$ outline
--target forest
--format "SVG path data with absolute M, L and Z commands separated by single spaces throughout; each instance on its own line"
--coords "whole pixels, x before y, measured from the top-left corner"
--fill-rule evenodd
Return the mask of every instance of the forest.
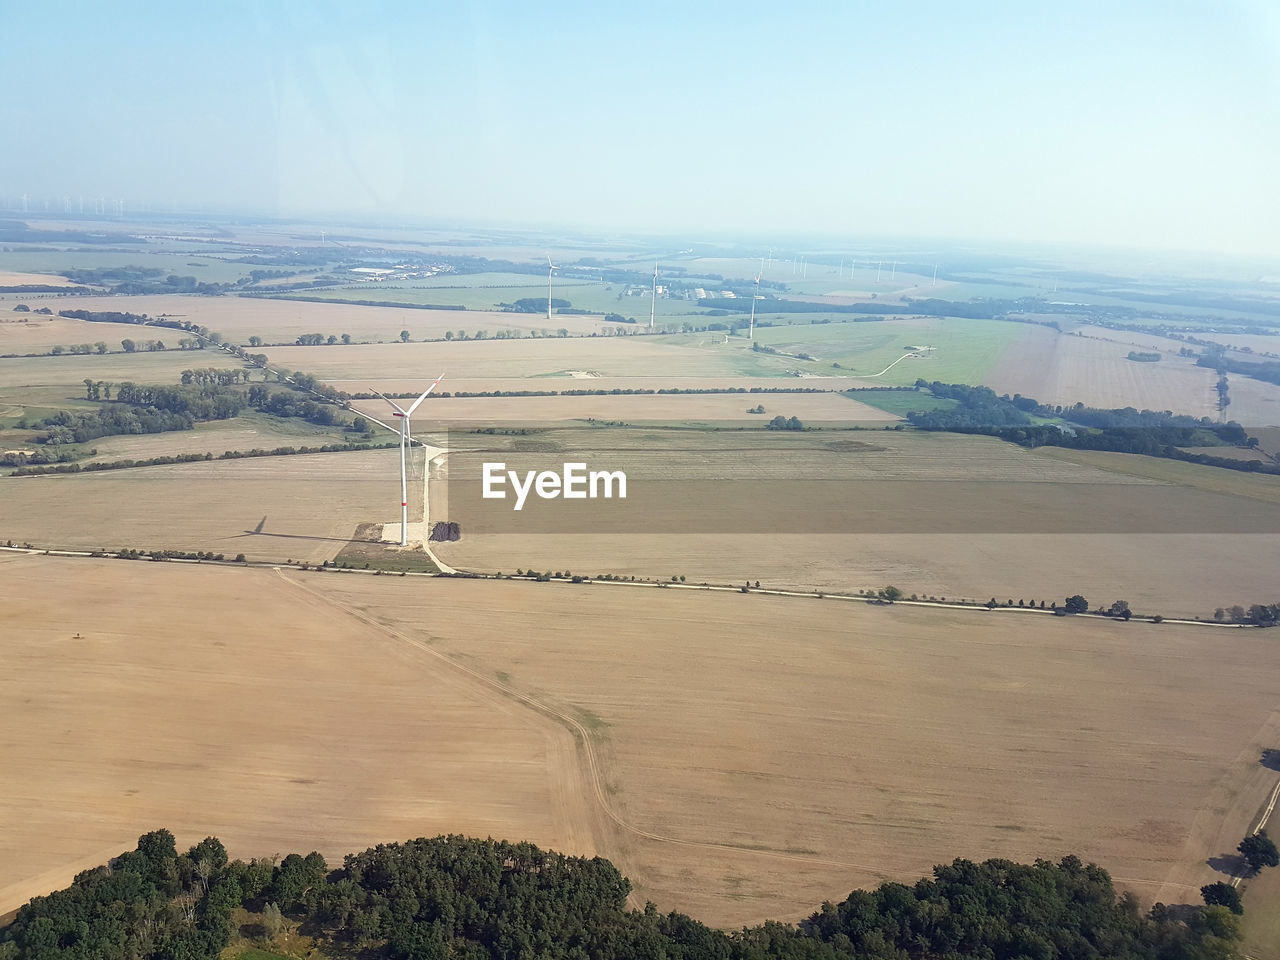
M 318 852 L 275 860 L 231 861 L 217 838 L 207 838 L 180 855 L 171 832 L 162 829 L 141 836 L 136 849 L 77 876 L 69 888 L 29 901 L 0 935 L 0 960 L 199 960 L 217 957 L 238 932 L 233 916 L 237 907 L 249 908 L 270 924 L 290 922 L 336 954 L 395 960 L 558 958 L 577 960 L 764 960 L 771 957 L 810 960 L 1205 960 L 1230 957 L 1239 936 L 1238 918 L 1227 905 L 1155 907 L 1144 916 L 1131 895 L 1118 895 L 1107 872 L 1070 855 L 1059 862 L 955 861 L 912 885 L 888 882 L 871 891 L 856 890 L 840 903 L 826 903 L 800 924 L 772 922 L 734 932 L 717 931 L 681 913 L 626 907 L 630 884 L 607 859 L 564 856 L 523 843 L 445 836 L 377 846 L 348 857 L 332 871 Z

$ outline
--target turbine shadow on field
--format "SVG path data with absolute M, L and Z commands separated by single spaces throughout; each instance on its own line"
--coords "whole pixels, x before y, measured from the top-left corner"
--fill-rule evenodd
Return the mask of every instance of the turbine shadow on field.
M 244 530 L 242 534 L 231 536 L 226 539 L 237 539 L 247 536 L 261 536 L 271 538 L 275 538 L 348 543 L 351 538 L 337 537 L 328 537 L 312 535 L 303 535 L 269 532 L 263 532 L 259 530 Z
M 1268 748 L 1262 751 L 1260 762 L 1265 768 L 1275 771 L 1280 771 L 1280 749 Z

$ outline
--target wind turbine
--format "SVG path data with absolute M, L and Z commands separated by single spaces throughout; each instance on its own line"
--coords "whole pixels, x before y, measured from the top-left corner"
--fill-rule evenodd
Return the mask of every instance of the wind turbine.
M 752 306 L 749 330 L 749 339 L 754 341 L 754 319 L 756 307 L 756 302 L 759 298 L 759 286 L 761 278 L 759 274 L 755 278 L 755 288 L 752 300 Z
M 552 273 L 555 268 L 548 254 L 547 258 L 548 262 L 548 297 L 547 318 L 550 322 L 552 318 Z
M 406 444 L 411 444 L 410 419 L 413 412 L 435 388 L 443 378 L 443 372 L 406 410 L 384 395 L 377 393 L 394 408 L 394 416 L 401 418 L 400 423 L 400 448 L 402 500 L 402 524 L 400 546 L 407 546 L 407 489 Z
M 658 278 L 658 265 L 655 263 L 653 278 L 653 283 L 651 297 L 651 307 L 650 332 L 653 333 L 654 325 L 656 306 L 656 282 Z

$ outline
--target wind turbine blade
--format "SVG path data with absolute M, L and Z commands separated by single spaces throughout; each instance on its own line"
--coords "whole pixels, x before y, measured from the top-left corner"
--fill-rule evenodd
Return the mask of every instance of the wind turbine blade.
M 370 387 L 370 391 L 385 400 L 396 410 L 402 414 L 405 414 L 405 410 L 388 397 Z
M 406 417 L 411 416 L 418 406 L 435 388 L 443 378 L 443 372 L 427 389 L 423 394 L 418 397 L 405 413 Z

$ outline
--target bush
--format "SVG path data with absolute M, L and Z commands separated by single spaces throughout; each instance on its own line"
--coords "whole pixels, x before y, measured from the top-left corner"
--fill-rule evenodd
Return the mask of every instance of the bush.
M 1088 609 L 1088 602 L 1082 595 L 1073 595 L 1065 600 L 1064 607 L 1067 613 L 1085 613 Z
M 1217 905 L 1226 907 L 1234 914 L 1239 915 L 1243 913 L 1242 899 L 1238 889 L 1225 882 L 1216 882 L 1201 887 L 1202 898 L 1207 906 Z

